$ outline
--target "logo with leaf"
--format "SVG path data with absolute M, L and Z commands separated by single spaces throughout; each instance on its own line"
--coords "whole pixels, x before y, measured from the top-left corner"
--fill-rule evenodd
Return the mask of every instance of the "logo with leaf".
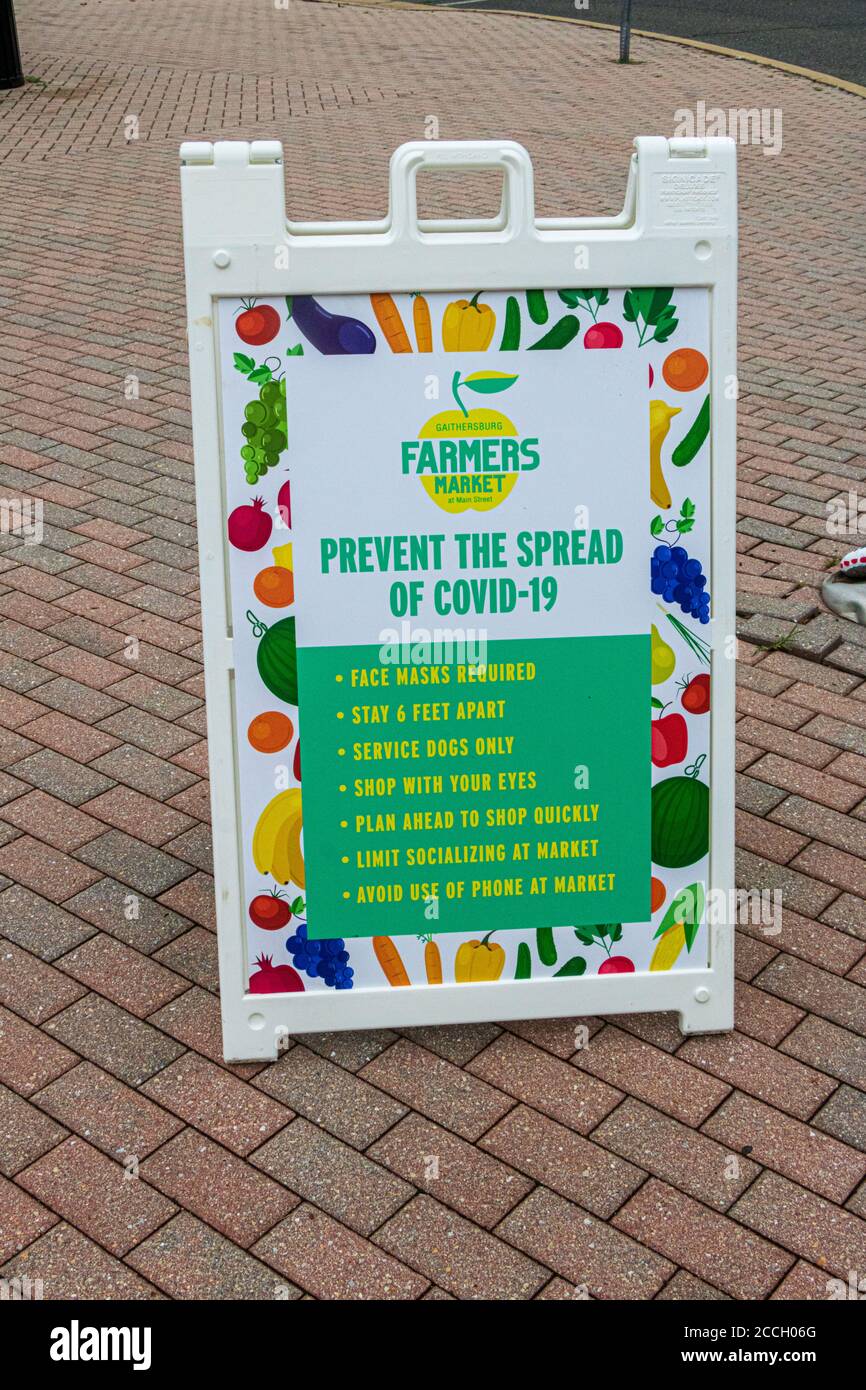
M 464 416 L 468 418 L 470 413 L 460 395 L 461 389 L 467 389 L 482 395 L 495 394 L 506 390 L 517 382 L 517 375 L 490 370 L 474 372 L 462 378 L 459 371 L 455 372 L 452 379 L 452 394 Z
M 463 376 L 459 370 L 453 373 L 451 384 L 452 399 L 456 407 L 441 411 L 425 422 L 417 434 L 422 447 L 416 471 L 425 490 L 438 507 L 451 514 L 468 510 L 487 511 L 499 505 L 512 491 L 520 473 L 514 462 L 519 455 L 519 432 L 512 420 L 486 400 L 510 389 L 518 380 L 517 374 L 483 368 Z M 490 450 L 493 467 L 486 467 L 486 455 Z M 486 399 L 473 404 L 472 395 Z

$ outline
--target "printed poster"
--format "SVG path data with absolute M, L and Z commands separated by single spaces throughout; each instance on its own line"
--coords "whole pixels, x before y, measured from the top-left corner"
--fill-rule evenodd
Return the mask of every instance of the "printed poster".
M 236 746 L 251 992 L 376 989 L 675 969 L 707 964 L 703 902 L 707 875 L 709 752 L 709 452 L 708 299 L 705 291 L 634 289 L 312 297 L 220 303 L 224 481 L 235 662 Z

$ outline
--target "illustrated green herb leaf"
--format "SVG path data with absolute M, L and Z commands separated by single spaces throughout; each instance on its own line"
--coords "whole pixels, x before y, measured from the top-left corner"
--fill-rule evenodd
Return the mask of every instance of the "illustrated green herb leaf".
M 303 896 L 297 896 L 290 905 L 291 910 L 293 914 L 298 914 L 304 911 L 305 902 Z
M 656 709 L 665 709 L 665 704 L 661 700 L 656 697 L 651 697 L 651 706 Z
M 247 376 L 254 370 L 256 365 L 254 359 L 242 353 L 236 352 L 233 355 L 233 360 L 236 370 Z
M 304 354 L 303 344 L 298 343 L 295 347 L 287 348 L 287 356 L 300 356 Z
M 654 340 L 660 344 L 666 342 L 672 335 L 678 325 L 678 320 L 672 319 L 666 323 L 662 324 L 655 329 L 653 336 Z
M 601 937 L 597 935 L 597 929 L 594 927 L 576 927 L 574 930 L 579 941 L 584 945 L 589 946 L 593 945 L 596 941 L 600 941 Z
M 272 370 L 268 367 L 263 365 L 256 368 L 248 374 L 248 380 L 257 385 L 262 385 L 272 380 Z
M 608 939 L 613 943 L 619 941 L 622 936 L 622 924 L 608 924 L 574 927 L 575 934 L 583 945 L 590 946 L 596 942 L 600 944 Z
M 688 518 L 689 517 L 693 517 L 695 513 L 695 504 L 691 499 L 685 498 L 681 507 L 681 516 Z
M 639 347 L 654 340 L 663 344 L 677 328 L 676 309 L 672 302 L 673 290 L 666 288 L 633 288 L 626 291 L 624 298 L 623 311 L 626 320 L 637 324 L 639 335 Z
M 661 515 L 656 515 L 651 522 L 650 528 L 652 536 L 659 536 L 663 534 L 664 530 L 664 522 Z
M 568 289 L 558 291 L 559 298 L 571 309 L 583 307 L 594 316 L 597 309 L 609 301 L 609 293 L 607 289 Z

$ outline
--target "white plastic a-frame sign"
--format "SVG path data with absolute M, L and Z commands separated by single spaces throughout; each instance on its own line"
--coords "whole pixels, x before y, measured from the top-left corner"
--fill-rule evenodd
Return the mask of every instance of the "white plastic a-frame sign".
M 536 218 L 529 155 L 512 141 L 404 144 L 390 160 L 390 214 L 377 223 L 287 224 L 280 144 L 268 142 L 183 145 L 182 184 L 223 1026 L 226 1059 L 273 1058 L 288 1032 L 639 1011 L 675 1010 L 686 1033 L 732 1026 L 736 176 L 732 141 L 637 139 L 622 214 L 610 219 Z M 418 221 L 415 187 L 420 169 L 499 169 L 505 187 L 499 216 L 469 221 Z

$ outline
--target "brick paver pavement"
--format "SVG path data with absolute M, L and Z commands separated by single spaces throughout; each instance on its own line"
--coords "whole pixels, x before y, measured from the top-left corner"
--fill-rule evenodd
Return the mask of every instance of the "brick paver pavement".
M 0 555 L 0 1273 L 43 1277 L 46 1297 L 436 1297 L 571 1298 L 579 1285 L 598 1298 L 825 1298 L 828 1277 L 866 1268 L 866 798 L 866 631 L 826 614 L 816 588 L 842 543 L 825 532 L 825 501 L 866 479 L 862 296 L 866 106 L 858 97 L 755 65 L 639 39 L 631 69 L 613 65 L 611 35 L 531 18 L 290 3 L 288 10 L 216 0 L 18 2 L 22 46 L 33 83 L 2 97 L 0 487 L 45 502 L 45 544 L 29 547 L 5 537 Z M 220 1058 L 176 152 L 182 137 L 279 137 L 284 141 L 291 216 L 381 215 L 388 153 L 436 116 L 442 137 L 511 135 L 535 157 L 540 213 L 616 211 L 634 133 L 672 133 L 676 109 L 696 103 L 781 108 L 786 142 L 779 157 L 742 149 L 740 553 L 740 882 L 785 890 L 783 933 L 740 933 L 736 1033 L 683 1040 L 667 1016 L 595 1021 L 590 1049 L 575 1055 L 573 1024 L 557 1021 L 303 1038 L 275 1066 L 224 1066 Z M 468 211 L 491 190 L 448 185 L 448 211 Z M 424 1155 L 441 1154 L 441 1180 L 425 1177 Z M 137 922 L 123 912 L 130 891 L 143 902 Z M 123 655 L 129 633 L 142 643 L 134 666 Z M 140 399 L 124 398 L 127 374 L 140 378 Z M 141 1164 L 137 1183 L 123 1179 L 131 1155 Z

